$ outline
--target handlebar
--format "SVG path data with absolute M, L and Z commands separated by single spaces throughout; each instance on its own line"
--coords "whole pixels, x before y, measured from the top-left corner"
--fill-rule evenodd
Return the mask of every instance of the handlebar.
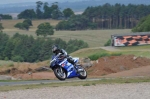
M 61 54 L 62 53 L 59 53 L 53 58 L 54 59 L 50 61 L 50 64 L 58 58 Z

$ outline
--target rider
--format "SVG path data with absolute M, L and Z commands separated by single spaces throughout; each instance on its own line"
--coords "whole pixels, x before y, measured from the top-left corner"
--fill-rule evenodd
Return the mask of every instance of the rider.
M 75 63 L 72 57 L 68 55 L 66 51 L 63 49 L 58 49 L 60 48 L 56 45 L 53 45 L 52 48 L 52 52 L 56 55 L 59 53 L 61 53 L 60 58 L 61 59 L 67 58 L 68 62 L 69 62 L 74 65 L 75 65 Z
M 60 48 L 56 45 L 53 45 L 52 47 L 52 51 L 55 55 L 55 56 L 60 53 L 61 53 L 60 58 L 59 56 L 60 61 L 61 59 L 64 60 L 62 59 L 67 58 L 67 61 L 74 65 L 75 66 L 76 65 L 72 57 L 68 55 L 66 51 L 63 49 L 58 49 Z M 79 72 L 83 71 L 83 69 L 79 69 L 78 67 L 77 72 Z

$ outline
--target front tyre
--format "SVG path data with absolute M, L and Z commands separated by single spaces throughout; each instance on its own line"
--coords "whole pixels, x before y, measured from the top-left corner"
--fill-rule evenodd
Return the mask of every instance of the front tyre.
M 77 73 L 79 74 L 78 78 L 81 79 L 86 79 L 87 77 L 87 73 L 85 69 L 80 65 L 78 65 L 78 68 L 84 70 Z
M 64 70 L 64 69 L 61 68 L 63 67 L 57 67 L 53 69 L 55 76 L 60 80 L 65 80 L 67 76 Z

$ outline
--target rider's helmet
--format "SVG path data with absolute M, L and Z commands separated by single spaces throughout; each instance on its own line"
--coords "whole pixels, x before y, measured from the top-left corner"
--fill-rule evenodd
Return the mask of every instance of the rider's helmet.
M 56 53 L 59 49 L 57 45 L 53 45 L 52 48 L 52 52 L 55 53 Z

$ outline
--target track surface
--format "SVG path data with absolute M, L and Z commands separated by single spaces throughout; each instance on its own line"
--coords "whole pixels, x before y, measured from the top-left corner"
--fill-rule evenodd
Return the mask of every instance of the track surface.
M 9 82 L 0 82 L 0 86 L 8 86 L 19 85 L 23 85 L 36 84 L 42 84 L 55 83 L 59 83 L 72 82 L 85 81 L 91 81 L 102 80 L 100 78 L 94 79 L 88 79 L 82 80 L 75 78 L 71 78 L 73 79 L 66 79 L 65 81 L 55 80 L 42 80 L 28 81 L 23 81 Z

